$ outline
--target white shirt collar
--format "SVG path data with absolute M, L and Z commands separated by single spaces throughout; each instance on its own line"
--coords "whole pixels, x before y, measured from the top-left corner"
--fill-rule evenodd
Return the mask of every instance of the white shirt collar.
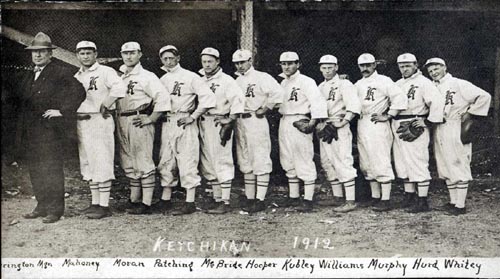
M 251 74 L 254 70 L 255 71 L 254 67 L 252 65 L 246 72 L 242 74 L 238 72 L 235 72 L 235 75 L 239 76 L 243 76 Z
M 130 72 L 127 72 L 127 68 L 128 69 L 126 65 L 122 65 L 120 68 L 120 71 L 126 75 L 130 75 L 137 74 L 142 70 L 142 66 L 140 62 L 138 62 Z
M 280 77 L 291 80 L 295 78 L 300 75 L 300 70 L 297 70 L 296 73 L 295 73 L 289 77 L 288 77 L 283 73 L 279 74 Z
M 171 69 L 166 67 L 167 66 L 162 66 L 161 69 L 168 73 L 172 73 L 177 71 L 181 68 L 182 68 L 179 63 L 175 66 L 175 67 Z

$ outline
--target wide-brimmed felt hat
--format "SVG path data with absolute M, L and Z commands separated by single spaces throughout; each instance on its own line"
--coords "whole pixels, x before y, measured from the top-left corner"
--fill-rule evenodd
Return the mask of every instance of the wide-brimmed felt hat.
M 42 32 L 39 32 L 34 38 L 30 46 L 29 46 L 24 49 L 29 50 L 49 49 L 54 49 L 58 48 L 53 45 L 49 36 Z

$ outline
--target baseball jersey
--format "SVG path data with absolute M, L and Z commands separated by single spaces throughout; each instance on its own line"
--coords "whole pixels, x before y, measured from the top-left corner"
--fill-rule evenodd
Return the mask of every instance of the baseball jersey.
M 208 110 L 207 113 L 216 115 L 237 114 L 244 112 L 244 104 L 245 100 L 244 95 L 240 88 L 234 79 L 223 72 L 220 68 L 217 73 L 211 77 L 207 77 L 203 69 L 198 72 L 203 75 L 202 79 L 209 87 L 215 96 L 216 98 L 216 106 Z
M 110 67 L 102 65 L 96 62 L 91 67 L 86 70 L 82 67 L 79 70 L 74 76 L 84 87 L 86 91 L 86 98 L 77 110 L 78 113 L 98 113 L 100 110 L 101 104 L 109 97 L 121 98 L 126 96 L 126 88 L 122 80 L 118 75 L 115 70 Z M 110 109 L 114 109 L 114 103 L 113 105 Z
M 304 75 L 303 76 L 298 70 L 296 73 L 289 77 L 283 74 L 279 75 L 285 79 L 280 83 L 284 90 L 284 97 L 282 105 L 280 107 L 279 112 L 283 115 L 311 114 L 312 119 L 324 118 L 328 117 L 326 102 L 314 80 Z
M 121 112 L 129 112 L 143 109 L 153 101 L 154 107 L 153 111 L 158 112 L 171 111 L 170 95 L 157 76 L 153 73 L 144 69 L 139 62 L 130 72 L 126 72 L 127 67 L 124 65 L 120 66 L 120 71 L 124 73 L 121 77 L 127 88 L 125 97 L 119 100 L 119 104 Z
M 359 114 L 361 110 L 361 104 L 357 94 L 357 90 L 355 86 L 348 80 L 340 79 L 338 75 L 335 75 L 332 79 L 327 81 L 323 81 L 319 86 L 321 92 L 327 103 L 328 116 L 331 118 L 337 118 L 342 119 L 345 115 L 347 111 L 354 113 Z
M 361 114 L 367 115 L 376 114 L 381 114 L 386 112 L 389 110 L 403 110 L 407 108 L 407 99 L 403 91 L 388 77 L 384 75 L 379 75 L 376 70 L 371 76 L 362 79 L 356 82 L 356 86 L 358 91 L 358 95 L 362 105 Z
M 245 112 L 254 112 L 260 108 L 266 106 L 270 109 L 273 109 L 276 104 L 281 104 L 283 99 L 283 90 L 276 80 L 270 75 L 264 72 L 258 71 L 251 67 L 248 71 L 242 74 L 238 72 L 234 73 L 239 77 L 235 80 L 243 91 L 244 89 L 245 103 Z
M 187 112 L 192 113 L 196 108 L 196 98 L 198 98 L 198 108 L 211 108 L 215 107 L 216 101 L 215 95 L 213 93 L 210 89 L 196 73 L 189 71 L 183 68 L 179 64 L 172 69 L 165 67 L 160 68 L 167 72 L 160 79 L 160 80 L 170 93 L 171 105 L 171 112 Z
M 396 83 L 406 94 L 408 101 L 408 106 L 406 110 L 401 111 L 399 115 L 428 115 L 427 119 L 431 122 L 437 123 L 442 122 L 443 118 L 444 99 L 441 96 L 440 92 L 430 80 L 423 76 L 421 72 L 418 71 L 410 77 L 399 79 Z
M 490 107 L 491 97 L 489 93 L 467 81 L 452 76 L 451 74 L 447 73 L 441 80 L 434 82 L 436 85 L 445 101 L 444 110 L 444 119 L 459 119 L 463 114 L 467 112 L 474 115 L 482 116 L 486 116 Z

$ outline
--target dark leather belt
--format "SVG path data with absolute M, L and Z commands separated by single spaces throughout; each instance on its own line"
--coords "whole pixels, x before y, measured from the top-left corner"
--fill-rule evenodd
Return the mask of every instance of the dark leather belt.
M 89 120 L 91 117 L 91 115 L 89 114 L 77 114 L 76 116 L 77 120 Z
M 143 114 L 147 114 L 147 110 L 143 110 L 139 111 L 135 111 L 125 112 L 120 113 L 120 116 L 125 117 L 136 115 Z
M 428 117 L 428 114 L 424 114 L 426 115 L 398 115 L 393 118 L 395 120 L 409 119 L 414 118 L 420 117 L 424 118 Z
M 205 119 L 204 115 L 205 116 L 214 117 L 220 116 L 221 117 L 229 117 L 229 114 L 221 115 L 209 114 L 205 114 L 199 117 L 200 121 L 204 121 Z
M 252 114 L 250 113 L 243 113 L 239 115 L 239 117 L 244 119 L 249 118 L 253 117 L 252 116 Z
M 310 118 L 312 117 L 310 113 L 305 113 L 307 114 L 295 114 L 298 115 L 302 115 L 308 118 L 308 119 L 312 119 Z M 294 115 L 287 115 L 290 116 L 296 116 Z M 279 116 L 282 117 L 286 115 L 284 115 Z

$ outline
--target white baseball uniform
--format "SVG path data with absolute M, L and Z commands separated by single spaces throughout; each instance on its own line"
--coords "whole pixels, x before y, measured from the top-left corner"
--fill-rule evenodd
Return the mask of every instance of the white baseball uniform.
M 230 114 L 236 114 L 243 113 L 245 98 L 243 93 L 234 79 L 220 69 L 213 76 L 207 77 L 204 71 L 200 69 L 199 73 L 203 75 L 202 79 L 206 85 L 210 88 L 216 98 L 216 105 L 201 116 L 199 121 L 201 145 L 201 160 L 200 169 L 203 176 L 209 181 L 216 180 L 221 183 L 234 179 L 234 165 L 232 151 L 232 141 L 233 137 L 226 142 L 225 146 L 222 146 L 220 136 L 221 125 L 215 126 L 215 121 L 216 117 L 226 117 Z
M 101 183 L 114 179 L 114 156 L 115 152 L 114 139 L 114 133 L 115 125 L 112 117 L 104 118 L 100 112 L 101 105 L 107 98 L 112 97 L 121 98 L 126 95 L 126 87 L 114 69 L 100 64 L 96 62 L 91 67 L 86 70 L 82 67 L 75 75 L 76 79 L 81 82 L 87 93 L 86 98 L 76 112 L 80 115 L 84 115 L 91 118 L 77 121 L 77 130 L 79 141 L 79 148 L 80 168 L 83 179 L 95 183 Z
M 376 70 L 373 74 L 356 82 L 357 91 L 362 105 L 360 117 L 357 130 L 357 140 L 361 170 L 367 180 L 375 180 L 381 183 L 388 183 L 394 179 L 394 175 L 391 162 L 391 149 L 393 141 L 393 136 L 389 121 L 375 123 L 371 121 L 371 115 L 384 113 L 391 109 L 398 110 L 403 110 L 407 108 L 407 99 L 404 93 L 389 77 L 378 74 Z
M 426 119 L 431 122 L 436 123 L 442 122 L 443 116 L 444 100 L 432 81 L 423 76 L 421 72 L 418 71 L 410 77 L 400 79 L 396 83 L 406 94 L 408 102 L 408 108 L 400 112 L 392 121 L 392 129 L 395 137 L 393 148 L 394 161 L 397 177 L 402 179 L 406 179 L 410 182 L 418 182 L 429 181 L 431 178 L 429 170 L 429 153 L 428 149 L 430 138 L 430 133 L 427 127 L 424 130 L 423 134 L 411 142 L 405 141 L 399 138 L 399 134 L 396 132 L 402 121 L 410 121 L 416 118 Z
M 158 169 L 161 176 L 161 185 L 164 187 L 175 187 L 180 176 L 181 186 L 188 189 L 193 188 L 200 185 L 200 177 L 198 173 L 199 155 L 200 144 L 199 143 L 199 130 L 196 122 L 180 127 L 177 125 L 177 121 L 184 117 L 191 116 L 195 109 L 208 108 L 214 108 L 216 101 L 215 95 L 210 89 L 196 73 L 187 70 L 178 65 L 172 69 L 162 67 L 167 73 L 162 76 L 160 80 L 170 93 L 171 105 L 171 112 L 167 114 L 167 118 L 162 127 L 160 158 Z M 196 108 L 196 98 L 199 102 Z
M 460 139 L 461 127 L 461 118 L 466 112 L 473 115 L 486 116 L 490 107 L 491 97 L 489 93 L 467 81 L 454 77 L 450 74 L 446 74 L 442 79 L 435 83 L 440 92 L 441 96 L 445 101 L 444 112 L 444 116 L 445 122 L 437 126 L 434 137 L 434 147 L 438 172 L 440 178 L 444 179 L 448 185 L 459 183 L 466 183 L 472 180 L 470 164 L 471 158 L 472 144 L 463 144 Z
M 144 114 L 143 110 L 151 104 L 154 106 L 153 111 L 158 112 L 165 112 L 171 110 L 170 98 L 168 92 L 155 74 L 146 70 L 138 63 L 130 72 L 126 72 L 126 66 L 122 64 L 120 71 L 125 73 L 121 77 L 127 87 L 127 93 L 125 97 L 119 100 L 119 106 L 120 116 L 118 121 L 119 139 L 121 145 L 120 152 L 121 163 L 126 176 L 133 179 L 138 179 L 147 177 L 155 173 L 155 166 L 152 156 L 153 152 L 154 130 L 154 125 L 147 125 L 141 128 L 133 125 L 133 118 L 137 115 Z
M 264 117 L 260 118 L 256 117 L 255 112 L 259 109 L 266 106 L 272 110 L 276 104 L 281 104 L 283 97 L 283 90 L 275 79 L 265 72 L 258 71 L 251 67 L 245 74 L 235 73 L 239 76 L 235 81 L 245 93 L 245 102 L 244 115 L 237 119 L 236 128 L 236 135 L 237 161 L 241 172 L 245 174 L 252 173 L 256 175 L 269 174 L 272 170 L 272 162 L 270 157 L 271 149 L 271 145 L 268 120 Z
M 327 175 L 329 181 L 338 181 L 342 183 L 353 180 L 356 176 L 356 170 L 353 166 L 352 145 L 352 134 L 349 125 L 345 125 L 337 130 L 338 136 L 338 140 L 334 140 L 329 144 L 326 142 L 320 141 L 321 164 Z M 347 111 L 357 114 L 361 112 L 361 104 L 357 94 L 357 89 L 350 81 L 340 79 L 337 74 L 330 80 L 324 81 L 318 86 L 327 103 L 328 113 L 328 122 L 338 121 L 343 119 Z
M 304 181 L 314 181 L 317 177 L 316 168 L 313 159 L 314 155 L 313 138 L 313 134 L 306 134 L 301 132 L 293 126 L 293 122 L 310 117 L 308 115 L 309 113 L 312 119 L 328 118 L 326 102 L 314 80 L 298 72 L 289 77 L 283 74 L 279 75 L 285 79 L 280 83 L 284 90 L 284 98 L 279 110 L 282 115 L 280 122 L 279 131 L 280 162 L 288 178 L 298 178 Z

